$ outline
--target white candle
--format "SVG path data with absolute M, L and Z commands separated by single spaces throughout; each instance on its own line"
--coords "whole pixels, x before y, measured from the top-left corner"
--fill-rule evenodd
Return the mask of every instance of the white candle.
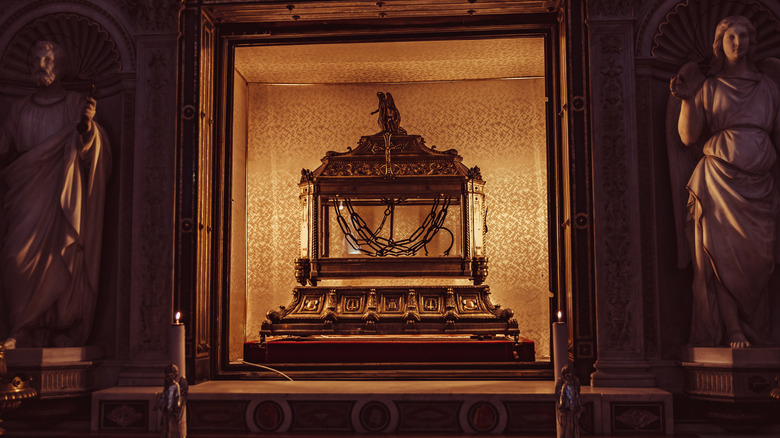
M 176 312 L 175 321 L 171 326 L 169 330 L 169 351 L 170 361 L 177 366 L 180 376 L 186 376 L 185 361 L 185 325 L 179 322 L 182 313 Z
M 568 363 L 568 335 L 566 323 L 562 321 L 562 314 L 559 310 L 558 315 L 558 321 L 552 324 L 553 346 L 554 379 L 557 382 L 560 376 L 562 367 Z

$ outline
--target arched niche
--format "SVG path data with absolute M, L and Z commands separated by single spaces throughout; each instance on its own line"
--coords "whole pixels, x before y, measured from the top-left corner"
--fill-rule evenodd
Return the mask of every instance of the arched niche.
M 667 105 L 669 94 L 669 80 L 685 62 L 694 61 L 705 71 L 712 53 L 712 42 L 716 26 L 721 19 L 734 15 L 744 15 L 752 21 L 758 32 L 757 59 L 780 56 L 780 5 L 776 2 L 752 0 L 687 0 L 681 1 L 660 0 L 643 3 L 637 7 L 635 34 L 636 75 L 638 134 L 643 227 L 642 237 L 646 319 L 646 344 L 651 361 L 676 361 L 679 347 L 687 343 L 691 313 L 691 293 L 692 271 L 688 268 L 678 268 L 678 251 L 673 206 L 675 193 L 685 188 L 671 183 L 667 144 L 667 126 Z M 668 379 L 660 378 L 660 383 L 682 377 L 673 377 L 673 366 L 668 366 Z
M 86 1 L 78 1 L 73 4 L 46 2 L 31 2 L 9 12 L 0 23 L 0 121 L 4 120 L 13 102 L 19 98 L 34 92 L 35 87 L 30 79 L 28 61 L 31 46 L 40 39 L 51 40 L 61 45 L 69 56 L 63 81 L 64 88 L 86 93 L 92 83 L 97 89 L 97 112 L 95 119 L 107 132 L 113 156 L 112 171 L 107 190 L 104 218 L 102 257 L 98 300 L 95 318 L 89 343 L 103 345 L 108 358 L 125 356 L 119 334 L 126 329 L 125 315 L 117 309 L 126 308 L 129 295 L 130 222 L 127 218 L 131 215 L 134 123 L 135 119 L 135 49 L 123 25 L 117 19 L 114 11 L 108 11 Z

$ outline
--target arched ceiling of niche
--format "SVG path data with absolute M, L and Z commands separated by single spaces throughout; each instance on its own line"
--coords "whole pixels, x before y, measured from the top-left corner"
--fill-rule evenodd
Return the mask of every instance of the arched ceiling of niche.
M 34 88 L 30 75 L 29 62 L 31 48 L 38 40 L 49 40 L 58 44 L 65 50 L 67 62 L 64 71 L 64 85 L 68 88 L 86 92 L 90 83 L 94 83 L 104 97 L 119 92 L 119 73 L 121 69 L 120 53 L 116 43 L 105 29 L 97 22 L 85 16 L 68 13 L 59 13 L 42 16 L 24 26 L 13 36 L 0 57 L 0 77 L 5 84 L 8 93 L 16 95 L 26 95 L 26 89 Z
M 755 27 L 758 35 L 757 49 L 756 53 L 757 59 L 780 56 L 780 22 L 775 14 L 760 1 L 734 2 L 711 2 L 703 0 L 692 0 L 687 2 L 678 4 L 666 14 L 664 21 L 660 23 L 653 39 L 653 45 L 650 52 L 652 56 L 670 66 L 674 70 L 689 60 L 704 64 L 712 55 L 712 42 L 717 24 L 724 18 L 733 15 L 742 15 L 749 19 Z
M 249 83 L 299 84 L 346 83 L 385 83 L 523 78 L 528 77 L 544 77 L 544 39 L 537 37 L 495 38 L 491 39 L 381 42 L 237 47 L 235 53 L 235 67 Z

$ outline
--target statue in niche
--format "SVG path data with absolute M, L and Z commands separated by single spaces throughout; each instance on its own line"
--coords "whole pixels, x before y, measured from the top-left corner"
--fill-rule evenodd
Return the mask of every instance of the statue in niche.
M 3 343 L 7 347 L 62 347 L 84 345 L 90 335 L 98 289 L 103 212 L 106 185 L 111 169 L 111 155 L 106 133 L 93 119 L 96 112 L 96 99 L 63 89 L 61 82 L 67 55 L 58 43 L 38 40 L 30 50 L 29 64 L 32 80 L 38 89 L 35 93 L 16 102 L 0 129 L 0 165 L 3 187 L 3 212 L 5 221 L 2 234 L 2 259 L 0 265 L 4 318 L 8 324 L 8 336 Z
M 390 93 L 377 92 L 377 96 L 379 101 L 377 110 L 373 111 L 371 114 L 378 114 L 378 123 L 381 129 L 380 133 L 401 134 L 406 134 L 406 131 L 400 127 L 401 118 L 400 113 L 396 107 L 393 97 Z
M 556 398 L 556 416 L 558 424 L 558 438 L 580 438 L 579 418 L 582 412 L 582 405 L 580 399 L 580 384 L 578 379 L 571 364 L 567 364 L 562 367 L 560 376 L 557 381 L 555 394 Z
M 186 418 L 186 408 L 188 392 L 188 384 L 185 378 L 179 375 L 178 367 L 174 364 L 170 364 L 165 370 L 165 379 L 163 391 L 160 397 L 159 404 L 159 408 L 161 411 L 161 438 L 186 438 L 187 433 Z
M 678 228 L 684 231 L 694 272 L 693 288 L 693 309 L 690 344 L 703 346 L 726 345 L 735 348 L 772 344 L 768 285 L 779 256 L 777 235 L 780 204 L 776 147 L 780 146 L 780 85 L 776 83 L 779 61 L 771 59 L 756 63 L 757 32 L 751 22 L 743 16 L 731 16 L 720 21 L 716 28 L 709 74 L 705 77 L 694 62 L 687 63 L 670 82 L 671 93 L 681 100 L 678 119 L 674 120 L 674 112 L 670 112 L 669 126 L 675 126 L 679 136 L 669 135 L 669 156 L 673 183 L 685 184 L 688 193 L 687 210 L 676 218 L 685 223 Z M 681 252 L 681 265 L 687 264 L 687 254 Z M 676 147 L 680 140 L 689 148 Z

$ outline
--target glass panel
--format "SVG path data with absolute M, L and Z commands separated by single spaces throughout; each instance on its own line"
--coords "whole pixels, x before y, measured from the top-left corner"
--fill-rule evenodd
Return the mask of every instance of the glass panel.
M 401 198 L 365 199 L 328 198 L 322 199 L 323 213 L 323 222 L 327 223 L 327 234 L 323 240 L 322 253 L 324 257 L 340 258 L 345 257 L 462 257 L 462 217 L 459 197 L 441 197 L 425 199 L 405 199 Z

